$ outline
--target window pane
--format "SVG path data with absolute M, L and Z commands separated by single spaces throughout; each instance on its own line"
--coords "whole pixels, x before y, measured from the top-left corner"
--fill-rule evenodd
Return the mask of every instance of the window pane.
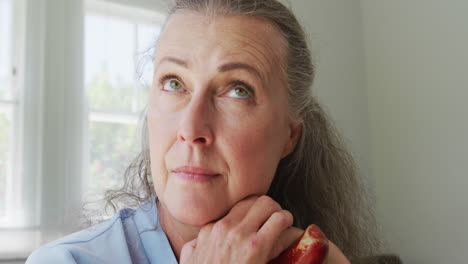
M 5 216 L 6 212 L 7 181 L 8 177 L 8 172 L 9 150 L 9 141 L 11 125 L 10 119 L 8 118 L 7 114 L 0 112 L 0 217 Z
M 133 88 L 135 83 L 135 67 L 134 62 L 135 44 L 134 25 L 124 20 L 111 17 L 92 15 L 86 15 L 85 22 L 85 83 L 90 107 L 94 109 L 102 109 L 124 111 L 132 111 Z
M 92 121 L 89 128 L 90 142 L 90 177 L 88 183 L 88 189 L 94 197 L 98 197 L 103 194 L 105 189 L 119 187 L 122 183 L 122 179 L 123 173 L 126 167 L 136 155 L 139 145 L 139 141 L 137 135 L 137 125 L 111 123 L 97 122 Z
M 137 119 L 141 112 L 147 104 L 150 88 L 152 83 L 154 46 L 161 29 L 161 25 L 151 25 L 150 21 L 145 24 L 132 20 L 132 16 L 126 16 L 119 13 L 119 17 L 114 16 L 113 9 L 109 8 L 108 13 L 87 13 L 85 17 L 85 84 L 90 114 L 89 133 L 90 159 L 88 185 L 88 193 L 85 199 L 89 201 L 101 198 L 106 189 L 120 187 L 124 171 L 140 149 L 139 132 L 137 128 Z M 100 203 L 92 203 L 87 206 L 92 209 L 100 209 Z
M 159 26 L 140 24 L 137 29 L 138 33 L 138 66 L 137 70 L 139 79 L 138 84 L 139 99 L 138 108 L 142 109 L 146 106 L 149 95 L 150 90 L 152 86 L 153 76 L 153 60 L 155 49 L 156 40 L 159 36 L 161 28 Z
M 0 60 L 0 100 L 6 100 L 11 99 L 11 40 L 11 29 L 12 25 L 11 21 L 12 17 L 12 11 L 11 0 L 0 0 Z

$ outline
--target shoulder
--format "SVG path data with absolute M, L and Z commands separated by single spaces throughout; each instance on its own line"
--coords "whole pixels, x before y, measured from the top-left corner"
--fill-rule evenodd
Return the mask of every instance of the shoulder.
M 29 257 L 26 263 L 30 264 L 43 263 L 104 263 L 111 258 L 117 257 L 121 260 L 128 260 L 131 264 L 128 247 L 134 241 L 126 241 L 130 238 L 133 238 L 136 231 L 134 223 L 132 219 L 135 210 L 125 209 L 120 211 L 111 219 L 99 224 L 69 235 L 55 241 L 49 243 L 35 250 Z
M 66 248 L 60 247 L 42 247 L 36 250 L 27 258 L 26 264 L 33 264 L 48 263 L 52 264 L 59 263 L 68 264 L 77 263 L 70 252 Z

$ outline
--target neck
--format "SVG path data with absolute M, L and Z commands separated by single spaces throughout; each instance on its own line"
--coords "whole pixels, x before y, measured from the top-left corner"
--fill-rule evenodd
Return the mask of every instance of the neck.
M 158 213 L 160 221 L 161 226 L 167 236 L 173 251 L 178 261 L 179 261 L 182 248 L 186 243 L 196 238 L 201 228 L 196 226 L 187 225 L 178 221 L 171 216 L 167 209 L 159 200 L 157 203 L 158 209 Z

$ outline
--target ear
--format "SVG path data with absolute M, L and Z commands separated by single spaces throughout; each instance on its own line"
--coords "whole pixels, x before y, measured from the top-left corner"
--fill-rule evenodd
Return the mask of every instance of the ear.
M 289 137 L 288 141 L 287 141 L 282 154 L 281 157 L 281 159 L 285 157 L 291 153 L 294 149 L 300 137 L 302 128 L 302 124 L 300 123 L 294 123 L 296 124 L 291 124 L 290 129 Z

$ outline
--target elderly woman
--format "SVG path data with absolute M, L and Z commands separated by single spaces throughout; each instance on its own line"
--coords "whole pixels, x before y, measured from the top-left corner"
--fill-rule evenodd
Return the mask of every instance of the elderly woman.
M 127 171 L 125 187 L 107 194 L 108 201 L 114 206 L 118 201 L 135 202 L 139 209 L 122 209 L 112 219 L 44 246 L 30 256 L 27 263 L 178 263 L 267 263 L 292 244 L 310 223 L 318 224 L 331 241 L 327 263 L 349 263 L 345 255 L 353 262 L 373 248 L 372 215 L 364 203 L 361 185 L 355 175 L 353 161 L 343 147 L 316 100 L 310 92 L 314 71 L 302 28 L 289 10 L 275 0 L 178 0 L 172 8 L 157 45 L 153 86 L 148 105 L 142 153 Z

